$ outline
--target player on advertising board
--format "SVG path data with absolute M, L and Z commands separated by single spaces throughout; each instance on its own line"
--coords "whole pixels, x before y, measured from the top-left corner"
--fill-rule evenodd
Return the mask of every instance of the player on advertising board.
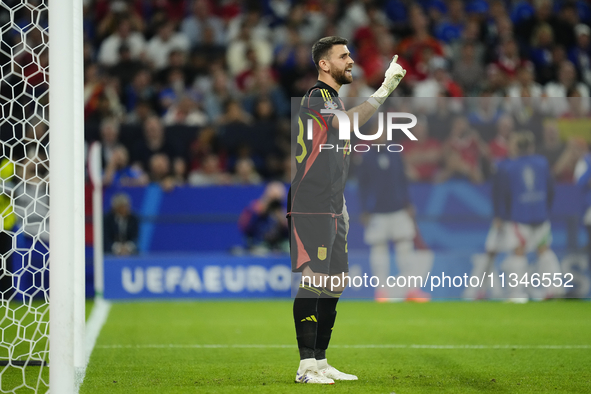
M 496 278 L 498 273 L 495 266 L 495 261 L 498 254 L 503 252 L 506 247 L 504 239 L 504 223 L 510 220 L 510 217 L 506 211 L 503 196 L 501 196 L 504 177 L 504 166 L 511 161 L 507 159 L 497 162 L 495 171 L 492 177 L 492 184 L 493 220 L 485 241 L 485 254 L 477 254 L 473 256 L 473 267 L 471 275 L 479 277 L 495 273 L 492 287 L 489 288 L 487 280 L 482 287 L 468 287 L 464 292 L 463 297 L 468 300 L 479 299 L 483 299 L 488 297 L 497 298 L 502 297 L 501 286 Z
M 497 189 L 493 192 L 494 204 L 500 215 L 509 218 L 503 223 L 500 233 L 503 239 L 497 240 L 498 249 L 509 252 L 508 257 L 500 264 L 508 279 L 511 274 L 517 281 L 506 282 L 505 288 L 509 291 L 507 300 L 515 302 L 526 302 L 536 289 L 527 283 L 530 272 L 526 253 L 535 251 L 539 257 L 534 271 L 541 275 L 547 274 L 552 278 L 561 272 L 560 264 L 556 255 L 550 248 L 552 238 L 549 217 L 554 195 L 554 184 L 547 159 L 540 155 L 534 154 L 534 134 L 528 131 L 515 133 L 511 138 L 510 144 L 514 158 L 508 159 L 499 166 L 498 180 L 494 185 Z M 547 298 L 561 296 L 563 292 L 561 287 L 538 287 L 545 291 L 540 297 Z
M 407 278 L 413 276 L 426 277 L 432 266 L 434 258 L 433 252 L 424 248 L 415 248 L 415 238 L 422 239 L 418 236 L 414 218 L 414 208 L 411 203 L 405 165 L 401 153 L 391 153 L 383 149 L 379 152 L 375 150 L 366 152 L 358 156 L 360 161 L 357 174 L 359 185 L 359 197 L 362 213 L 362 221 L 366 227 L 364 235 L 365 243 L 370 246 L 370 264 L 372 275 L 379 278 L 379 283 L 385 286 L 376 287 L 374 294 L 376 301 L 383 302 L 398 300 L 425 302 L 430 299 L 430 295 L 415 285 L 407 284 L 388 287 L 387 281 L 390 274 L 390 242 L 394 243 L 396 264 L 401 277 Z M 384 144 L 385 139 L 383 134 L 376 142 Z M 424 118 L 420 127 L 424 127 Z
M 349 167 L 350 142 L 339 140 L 339 121 L 337 116 L 322 114 L 322 109 L 345 111 L 352 125 L 355 113 L 360 126 L 365 124 L 397 86 L 406 72 L 396 61 L 396 55 L 387 69 L 382 86 L 366 101 L 347 111 L 337 94 L 341 86 L 352 82 L 351 72 L 354 62 L 347 47 L 348 40 L 340 37 L 325 37 L 316 42 L 312 49 L 312 56 L 319 73 L 317 82 L 301 100 L 298 121 L 299 127 L 296 148 L 296 173 L 291 185 L 288 201 L 288 215 L 291 233 L 290 238 L 292 271 L 302 273 L 302 280 L 294 301 L 293 314 L 300 357 L 300 362 L 295 381 L 301 383 L 332 384 L 336 380 L 357 380 L 356 376 L 343 373 L 328 364 L 326 354 L 335 320 L 337 303 L 344 288 L 344 279 L 348 272 L 347 232 L 349 226 L 343 194 Z M 341 286 L 333 287 L 330 278 L 338 275 Z M 322 144 L 332 144 L 336 149 L 320 149 Z

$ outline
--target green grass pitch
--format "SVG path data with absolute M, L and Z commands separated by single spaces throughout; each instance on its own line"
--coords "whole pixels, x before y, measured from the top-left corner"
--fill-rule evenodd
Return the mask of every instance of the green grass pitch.
M 293 383 L 298 362 L 291 312 L 291 300 L 279 301 L 144 302 L 114 303 L 107 322 L 103 328 L 89 363 L 81 393 L 314 393 L 318 392 L 343 393 L 587 393 L 591 393 L 591 303 L 584 301 L 563 301 L 532 303 L 520 305 L 491 302 L 434 302 L 426 304 L 379 304 L 371 302 L 343 300 L 339 305 L 337 321 L 328 354 L 329 362 L 341 370 L 359 375 L 360 381 L 338 382 L 332 386 L 303 385 Z

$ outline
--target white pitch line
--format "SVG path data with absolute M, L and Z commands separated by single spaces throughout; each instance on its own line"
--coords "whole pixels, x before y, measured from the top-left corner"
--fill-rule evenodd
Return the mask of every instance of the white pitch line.
M 368 344 L 364 345 L 331 345 L 330 348 L 355 349 L 425 349 L 448 350 L 481 350 L 508 349 L 531 350 L 569 350 L 567 349 L 582 350 L 591 349 L 591 345 L 453 345 L 399 344 Z M 289 348 L 293 348 L 297 345 L 263 344 L 160 344 L 128 345 L 114 344 L 112 345 L 100 345 L 95 347 L 101 349 L 246 349 L 259 348 L 264 349 Z
M 111 303 L 101 298 L 97 298 L 95 302 L 89 318 L 86 323 L 85 352 L 85 358 L 84 367 L 76 371 L 76 393 L 78 393 L 85 377 L 86 368 L 102 328 L 106 322 L 111 308 Z

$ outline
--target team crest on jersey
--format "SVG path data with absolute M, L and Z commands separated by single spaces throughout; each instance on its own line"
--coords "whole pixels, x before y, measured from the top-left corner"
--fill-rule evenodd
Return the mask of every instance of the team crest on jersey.
M 326 109 L 337 109 L 338 107 L 338 106 L 333 100 L 329 100 L 324 102 L 324 105 Z
M 321 260 L 325 260 L 327 256 L 327 248 L 325 247 L 319 247 L 318 250 L 318 259 Z

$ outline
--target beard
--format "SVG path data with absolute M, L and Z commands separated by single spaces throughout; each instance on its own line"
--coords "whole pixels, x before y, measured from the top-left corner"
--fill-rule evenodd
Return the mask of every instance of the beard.
M 331 70 L 331 76 L 335 81 L 337 84 L 342 85 L 348 84 L 352 83 L 353 79 L 352 75 L 348 75 L 346 74 L 344 69 L 342 70 Z

